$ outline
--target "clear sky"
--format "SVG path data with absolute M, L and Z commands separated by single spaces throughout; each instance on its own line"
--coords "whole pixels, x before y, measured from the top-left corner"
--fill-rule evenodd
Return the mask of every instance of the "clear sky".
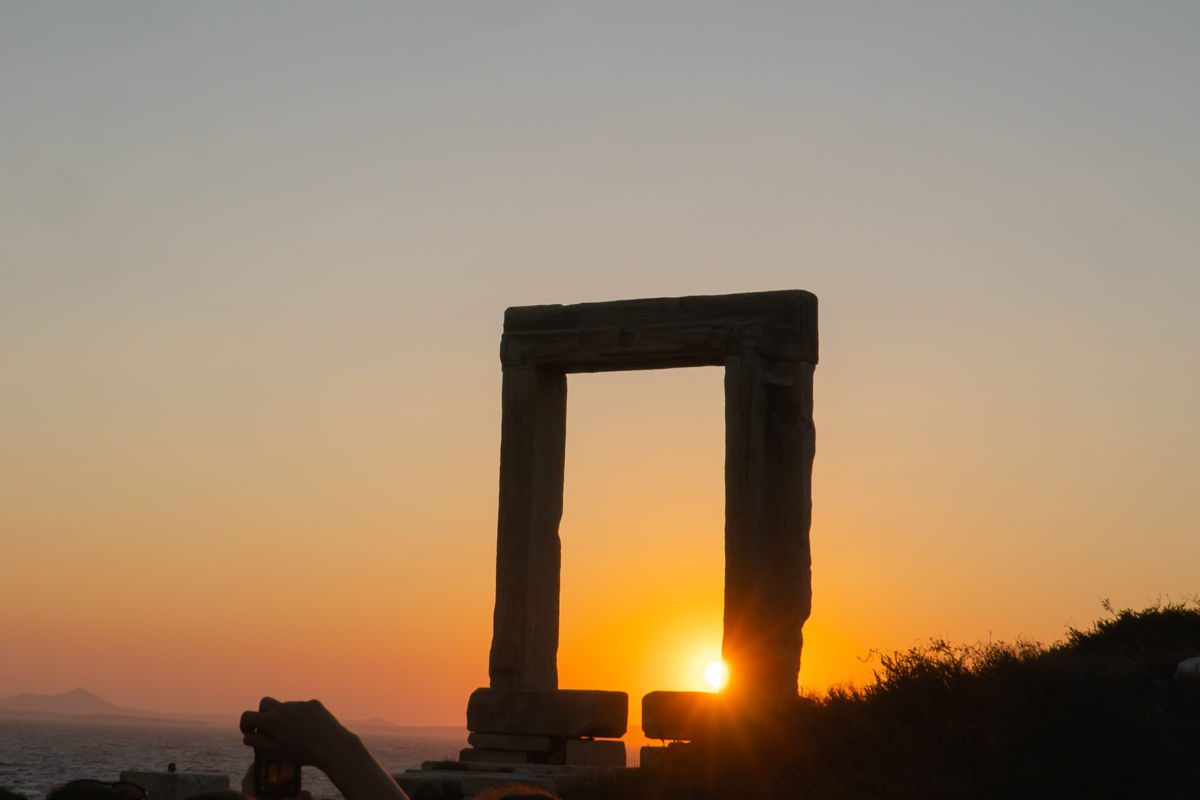
M 801 3 L 96 3 L 0 4 L 0 695 L 87 687 L 119 703 L 165 710 L 236 711 L 264 694 L 323 697 L 340 714 L 416 723 L 460 723 L 470 689 L 485 684 L 492 605 L 499 436 L 499 332 L 506 305 L 799 288 L 820 296 L 822 354 L 816 377 L 814 600 L 800 681 L 809 689 L 870 676 L 869 652 L 928 640 L 1052 639 L 1101 615 L 1100 600 L 1135 606 L 1200 590 L 1200 5 L 1191 2 Z M 719 369 L 570 378 L 560 671 L 566 687 L 646 690 L 700 688 L 702 665 L 720 650 L 723 430 Z

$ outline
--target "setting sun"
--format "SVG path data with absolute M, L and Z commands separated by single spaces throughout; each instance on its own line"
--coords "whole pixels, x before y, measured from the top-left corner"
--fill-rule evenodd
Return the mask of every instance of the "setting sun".
M 725 663 L 721 660 L 715 660 L 706 666 L 704 672 L 704 677 L 707 684 L 715 691 L 720 691 L 726 685 L 728 678 L 728 669 Z

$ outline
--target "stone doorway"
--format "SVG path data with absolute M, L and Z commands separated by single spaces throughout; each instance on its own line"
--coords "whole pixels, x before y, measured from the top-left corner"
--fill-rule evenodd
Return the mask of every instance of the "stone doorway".
M 551 784 L 565 769 L 624 767 L 628 701 L 626 693 L 558 689 L 560 566 L 568 373 L 723 366 L 725 405 L 725 552 L 722 656 L 731 670 L 725 693 L 734 711 L 784 705 L 796 699 L 803 627 L 811 607 L 811 471 L 814 454 L 813 378 L 818 352 L 816 296 L 802 290 L 507 308 L 500 350 L 503 376 L 496 589 L 488 687 L 475 690 L 467 705 L 468 748 L 460 753 L 461 767 L 407 774 L 401 782 L 416 789 L 451 780 L 461 790 L 467 781 L 504 782 L 519 772 Z M 712 694 L 652 691 L 643 701 L 643 729 L 652 738 L 689 739 L 713 718 Z
M 800 630 L 810 611 L 811 585 L 808 535 L 811 513 L 811 469 L 815 440 L 812 418 L 812 377 L 817 358 L 816 297 L 804 291 L 758 293 L 511 308 L 506 311 L 501 348 L 503 374 L 501 454 L 496 597 L 489 674 L 492 689 L 557 689 L 560 541 L 566 426 L 566 394 L 568 373 L 715 366 L 725 367 L 726 465 L 725 605 L 722 652 L 731 669 L 729 692 L 774 695 L 795 694 L 802 640 Z

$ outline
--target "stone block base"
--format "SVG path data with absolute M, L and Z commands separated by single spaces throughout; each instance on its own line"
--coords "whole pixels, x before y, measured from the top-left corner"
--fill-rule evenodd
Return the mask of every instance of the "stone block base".
M 639 754 L 640 768 L 650 770 L 659 769 L 670 763 L 677 763 L 682 759 L 696 759 L 698 751 L 691 742 L 672 742 L 665 746 L 642 746 Z
M 488 764 L 521 765 L 531 762 L 529 754 L 523 751 L 498 750 L 475 748 L 467 748 L 460 751 L 459 758 L 460 762 L 470 764 Z
M 626 766 L 626 754 L 624 742 L 616 740 L 572 739 L 566 741 L 565 748 L 565 763 L 570 766 L 584 766 L 617 768 Z
M 714 693 L 694 692 L 655 691 L 644 696 L 642 703 L 642 727 L 646 736 L 653 739 L 680 740 L 692 740 L 704 737 L 706 733 L 711 733 L 719 723 L 724 705 L 722 696 Z
M 472 747 L 486 749 L 520 751 L 534 753 L 548 753 L 560 748 L 563 740 L 544 736 L 540 736 L 513 734 L 470 733 L 468 737 L 468 742 Z
M 467 727 L 473 733 L 515 734 L 573 738 L 592 737 L 619 738 L 625 734 L 628 717 L 628 695 L 623 692 L 572 690 L 546 690 L 481 688 L 473 692 L 468 702 Z
M 626 766 L 625 743 L 617 740 L 578 739 L 559 739 L 552 749 L 529 751 L 513 748 L 485 748 L 477 746 L 464 749 L 460 752 L 459 761 L 464 764 L 491 764 L 515 766 L 522 765 L 555 765 L 614 768 Z
M 574 780 L 612 771 L 608 768 L 558 765 L 535 765 L 511 766 L 468 764 L 457 762 L 424 762 L 420 770 L 410 770 L 392 776 L 412 800 L 467 800 L 485 789 L 496 786 L 535 786 L 558 794 Z

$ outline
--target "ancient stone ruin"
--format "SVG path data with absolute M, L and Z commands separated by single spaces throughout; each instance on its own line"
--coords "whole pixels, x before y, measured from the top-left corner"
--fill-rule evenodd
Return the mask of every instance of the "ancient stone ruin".
M 461 753 L 462 763 L 624 766 L 628 700 L 626 693 L 558 689 L 557 665 L 560 573 L 559 522 L 562 514 L 568 373 L 715 366 L 724 367 L 726 438 L 725 475 L 726 504 L 723 657 L 731 670 L 726 695 L 731 703 L 766 705 L 796 698 L 803 625 L 810 613 L 811 587 L 809 540 L 814 435 L 812 386 L 818 352 L 816 296 L 802 290 L 508 308 L 500 349 L 503 378 L 496 592 L 488 687 L 473 692 L 467 710 L 470 747 Z M 645 698 L 643 726 L 649 736 L 685 740 L 704 711 L 704 693 L 653 692 Z

